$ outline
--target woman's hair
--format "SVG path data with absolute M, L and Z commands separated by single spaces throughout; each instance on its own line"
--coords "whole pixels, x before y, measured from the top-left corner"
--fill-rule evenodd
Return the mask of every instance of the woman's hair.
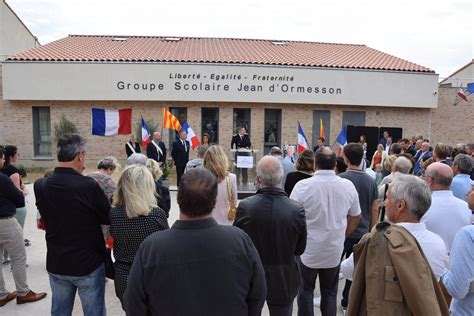
M 110 170 L 114 171 L 116 169 L 120 167 L 120 165 L 115 157 L 109 156 L 99 160 L 99 161 L 97 165 L 97 169 L 102 170 Z
M 398 157 L 394 155 L 390 155 L 384 160 L 383 165 L 383 169 L 387 170 L 387 171 L 391 172 L 392 167 L 394 162 L 397 158 Z
M 10 165 L 11 165 L 11 159 L 17 152 L 18 151 L 16 146 L 12 145 L 8 145 L 4 147 L 4 159 L 5 159 L 3 167 L 5 168 L 6 167 Z
M 157 207 L 156 201 L 157 201 L 155 193 L 156 191 L 155 183 L 151 174 L 145 166 L 137 165 L 131 165 L 124 169 L 118 181 L 113 200 L 113 205 L 116 207 L 125 209 L 128 218 L 134 218 L 140 215 L 147 216 L 152 208 Z
M 378 144 L 377 146 L 377 150 L 382 149 L 380 150 L 384 150 L 384 146 L 382 144 Z
M 314 167 L 315 159 L 314 152 L 311 150 L 304 150 L 299 156 L 296 162 L 296 171 L 312 172 L 314 171 Z
M 217 145 L 211 145 L 208 149 L 203 158 L 203 167 L 209 170 L 217 178 L 219 182 L 223 181 L 227 175 L 229 166 L 228 163 L 228 159 L 222 147 Z
M 210 142 L 210 135 L 207 133 L 203 133 L 203 138 L 202 136 L 203 140 L 203 144 L 204 142 L 204 137 L 207 137 L 208 141 L 208 145 Z
M 160 179 L 163 174 L 159 164 L 158 162 L 152 159 L 148 159 L 146 163 L 146 166 L 147 168 L 151 173 L 153 177 L 154 181 L 156 181 Z

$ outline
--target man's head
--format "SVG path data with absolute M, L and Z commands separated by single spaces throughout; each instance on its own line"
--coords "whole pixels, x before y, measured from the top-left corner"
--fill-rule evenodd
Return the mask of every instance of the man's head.
M 474 157 L 474 143 L 470 143 L 465 146 L 466 153 L 472 157 L 473 159 Z
M 362 160 L 364 152 L 362 145 L 358 143 L 350 143 L 345 146 L 344 147 L 343 152 L 345 160 L 345 162 L 349 167 L 349 165 L 358 167 L 360 164 Z
M 180 140 L 185 141 L 187 137 L 187 132 L 185 130 L 181 130 L 179 133 L 179 136 Z
M 388 131 L 383 131 L 383 138 L 385 138 L 387 140 L 389 136 L 389 135 Z
M 154 132 L 153 134 L 153 138 L 155 142 L 161 141 L 161 136 L 160 132 Z
M 471 189 L 467 194 L 468 200 L 468 205 L 470 209 L 470 210 L 474 212 L 474 184 L 473 186 L 472 184 Z
M 283 169 L 281 164 L 279 160 L 272 156 L 264 156 L 259 162 L 256 169 L 257 175 L 257 180 L 261 185 L 261 187 L 280 187 L 282 182 L 283 174 Z
M 452 168 L 453 170 L 454 175 L 463 174 L 465 174 L 470 175 L 472 168 L 473 170 L 474 165 L 473 160 L 466 154 L 458 154 L 454 159 Z
M 417 141 L 416 139 L 415 146 L 415 150 L 417 150 L 417 151 L 421 149 L 423 142 L 423 140 L 419 139 Z
M 319 170 L 334 170 L 336 163 L 336 155 L 329 147 L 325 146 L 326 147 L 319 147 L 315 154 L 316 162 L 316 169 Z
M 393 140 L 391 136 L 388 136 L 386 139 L 388 145 L 392 144 L 393 142 Z
M 274 157 L 281 157 L 283 156 L 283 152 L 282 151 L 279 147 L 275 146 L 270 149 L 270 155 Z
M 403 151 L 406 151 L 408 148 L 410 144 L 410 140 L 406 138 L 403 138 L 400 143 L 402 147 Z
M 431 192 L 429 187 L 427 184 L 417 177 L 408 175 L 402 175 L 391 183 L 387 192 L 386 200 L 384 201 L 389 221 L 393 223 L 406 222 L 419 222 L 431 205 Z
M 397 156 L 401 154 L 402 150 L 402 146 L 400 144 L 396 143 L 394 145 L 393 143 L 391 147 L 390 148 L 390 153 L 388 154 L 393 155 L 397 155 Z
M 70 167 L 80 172 L 84 169 L 85 165 L 85 150 L 86 140 L 80 135 L 76 133 L 70 134 L 65 134 L 60 137 L 57 144 L 57 155 L 58 161 L 64 165 L 66 164 Z
M 398 157 L 394 162 L 392 166 L 392 172 L 399 172 L 403 174 L 408 174 L 413 166 L 411 161 L 405 157 Z
M 324 137 L 321 137 L 317 138 L 317 146 L 320 147 L 324 147 L 325 145 L 325 139 Z
M 246 134 L 246 128 L 244 127 L 240 127 L 239 130 L 239 135 L 242 136 Z
M 217 178 L 208 170 L 204 168 L 194 168 L 185 173 L 180 180 L 177 195 L 177 202 L 180 208 L 180 213 L 189 219 L 206 217 L 210 216 L 213 209 L 215 207 L 217 195 Z
M 449 190 L 452 181 L 453 175 L 453 170 L 447 165 L 443 163 L 438 162 L 434 162 L 427 167 L 425 171 L 424 179 L 430 187 L 432 191 L 445 190 Z
M 130 135 L 130 141 L 133 142 L 131 143 L 136 142 L 136 136 L 133 134 Z
M 429 142 L 423 142 L 421 145 L 421 151 L 423 152 L 427 152 L 429 150 L 430 146 Z
M 444 160 L 449 156 L 450 152 L 449 147 L 446 145 L 442 143 L 438 143 L 435 147 L 433 151 L 433 157 L 435 161 L 439 161 Z
M 197 148 L 197 154 L 198 158 L 203 158 L 209 147 L 210 146 L 204 145 L 199 145 Z
M 0 170 L 3 166 L 4 162 L 4 149 L 2 146 L 0 149 Z

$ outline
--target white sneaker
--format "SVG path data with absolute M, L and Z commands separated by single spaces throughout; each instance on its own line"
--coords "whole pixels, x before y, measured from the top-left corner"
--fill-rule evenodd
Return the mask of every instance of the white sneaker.
M 314 297 L 313 301 L 313 305 L 319 307 L 321 302 L 321 297 Z
M 339 280 L 343 279 L 344 277 L 345 276 L 341 273 L 339 273 Z

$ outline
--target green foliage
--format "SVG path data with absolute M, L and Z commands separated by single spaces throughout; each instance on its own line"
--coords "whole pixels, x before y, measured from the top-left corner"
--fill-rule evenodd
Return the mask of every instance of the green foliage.
M 170 172 L 172 168 L 174 165 L 173 160 L 169 159 L 168 159 L 162 164 L 161 169 L 163 174 L 162 177 L 163 180 L 167 180 L 170 174 Z
M 78 133 L 78 130 L 74 123 L 70 121 L 66 118 L 64 114 L 62 114 L 60 119 L 58 123 L 54 125 L 54 139 L 56 143 L 62 135 L 69 133 Z

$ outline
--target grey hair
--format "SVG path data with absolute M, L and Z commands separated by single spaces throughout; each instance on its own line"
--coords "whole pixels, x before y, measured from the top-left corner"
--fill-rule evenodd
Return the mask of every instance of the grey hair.
M 99 160 L 99 161 L 97 165 L 97 169 L 108 170 L 114 170 L 120 167 L 120 165 L 115 157 L 109 156 Z
M 197 148 L 197 154 L 199 158 L 203 158 L 209 147 L 206 145 L 199 145 Z
M 127 166 L 136 165 L 141 165 L 146 166 L 146 165 L 148 158 L 148 157 L 140 153 L 134 153 L 128 158 L 126 164 Z
M 459 154 L 454 158 L 453 165 L 453 166 L 457 166 L 460 173 L 465 174 L 470 174 L 471 171 L 473 167 L 473 163 L 471 158 L 469 155 L 465 154 Z
M 281 185 L 283 176 L 283 169 L 282 165 L 278 159 L 272 156 L 264 156 L 257 165 L 256 172 L 260 182 L 263 187 L 278 187 Z
M 449 188 L 451 185 L 453 177 L 453 176 L 452 172 L 450 175 L 446 176 L 439 172 L 435 169 L 431 169 L 429 175 L 427 170 L 425 171 L 425 175 L 430 176 L 434 181 L 436 183 L 444 188 L 449 189 Z
M 393 200 L 404 200 L 410 214 L 415 216 L 419 221 L 427 211 L 431 205 L 431 190 L 426 182 L 415 176 L 407 175 L 399 175 L 390 185 L 390 191 Z
M 403 174 L 408 174 L 413 166 L 412 165 L 411 161 L 405 157 L 398 157 L 394 162 L 392 168 L 396 168 L 398 172 L 402 173 Z
M 86 139 L 80 135 L 76 133 L 70 134 L 63 134 L 59 139 L 57 145 L 57 156 L 59 162 L 68 162 L 73 161 L 80 152 L 85 150 Z

